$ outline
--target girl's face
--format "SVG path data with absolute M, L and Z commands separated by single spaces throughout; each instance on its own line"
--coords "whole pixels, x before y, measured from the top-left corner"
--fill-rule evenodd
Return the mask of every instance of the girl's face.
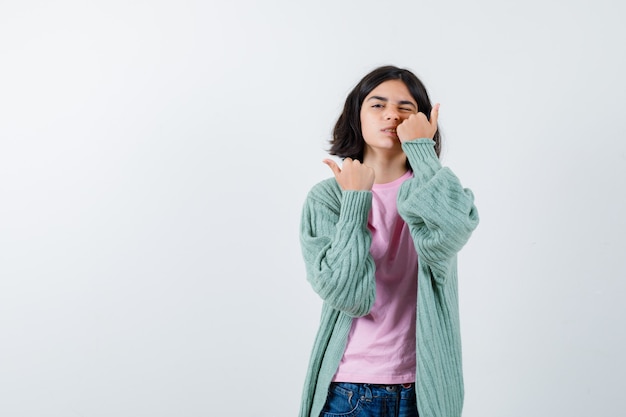
M 402 152 L 401 143 L 396 133 L 396 127 L 412 114 L 418 113 L 417 103 L 402 80 L 388 80 L 380 84 L 367 95 L 362 104 L 360 114 L 362 135 L 366 144 L 365 149 L 365 154 L 375 151 L 381 151 Z

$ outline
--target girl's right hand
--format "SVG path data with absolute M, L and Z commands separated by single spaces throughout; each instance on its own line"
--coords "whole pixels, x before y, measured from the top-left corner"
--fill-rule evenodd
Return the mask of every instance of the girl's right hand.
M 339 186 L 344 190 L 367 191 L 371 191 L 375 178 L 375 174 L 373 169 L 361 163 L 360 161 L 349 158 L 344 158 L 341 169 L 333 160 L 327 159 L 323 160 L 324 163 L 329 166 L 333 173 Z

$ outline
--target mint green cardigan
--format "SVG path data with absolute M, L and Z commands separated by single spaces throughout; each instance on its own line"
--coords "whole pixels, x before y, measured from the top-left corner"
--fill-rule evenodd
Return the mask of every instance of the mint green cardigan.
M 462 372 L 456 257 L 457 253 L 466 243 L 479 221 L 472 192 L 463 188 L 455 175 L 447 168 L 442 167 L 434 150 L 434 142 L 430 139 L 418 139 L 402 144 L 415 176 L 403 183 L 398 194 L 398 212 L 408 225 L 418 254 L 418 287 L 416 341 L 416 388 L 419 417 L 461 417 L 464 392 Z M 370 191 L 342 191 L 333 177 L 314 186 L 308 195 L 304 205 L 301 222 L 301 247 L 305 263 L 308 281 L 323 300 L 320 325 L 313 347 L 302 396 L 300 417 L 318 417 L 324 405 L 329 387 L 343 354 L 353 318 L 367 315 L 374 303 L 375 295 L 375 264 L 370 254 L 371 235 L 367 226 L 372 197 Z

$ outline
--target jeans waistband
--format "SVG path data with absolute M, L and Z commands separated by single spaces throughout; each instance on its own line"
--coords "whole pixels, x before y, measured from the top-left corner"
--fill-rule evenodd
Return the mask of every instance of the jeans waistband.
M 388 389 L 391 388 L 402 388 L 407 389 L 413 387 L 414 383 L 407 383 L 403 384 L 368 384 L 373 387 Z
M 331 388 L 342 390 L 348 394 L 352 393 L 367 398 L 382 396 L 400 396 L 400 398 L 405 398 L 403 397 L 414 395 L 414 390 L 415 384 L 412 383 L 408 384 L 380 384 L 358 383 L 332 382 Z

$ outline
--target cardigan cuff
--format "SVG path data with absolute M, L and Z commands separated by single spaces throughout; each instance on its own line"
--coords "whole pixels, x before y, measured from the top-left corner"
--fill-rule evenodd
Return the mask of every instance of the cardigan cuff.
M 342 198 L 339 222 L 354 222 L 367 224 L 368 217 L 372 201 L 372 193 L 369 191 L 344 190 L 342 193 Z
M 435 142 L 431 139 L 425 138 L 420 138 L 414 140 L 403 142 L 402 147 L 408 159 L 414 174 L 414 177 L 421 181 L 428 181 L 438 171 L 442 168 L 441 164 L 434 149 Z

